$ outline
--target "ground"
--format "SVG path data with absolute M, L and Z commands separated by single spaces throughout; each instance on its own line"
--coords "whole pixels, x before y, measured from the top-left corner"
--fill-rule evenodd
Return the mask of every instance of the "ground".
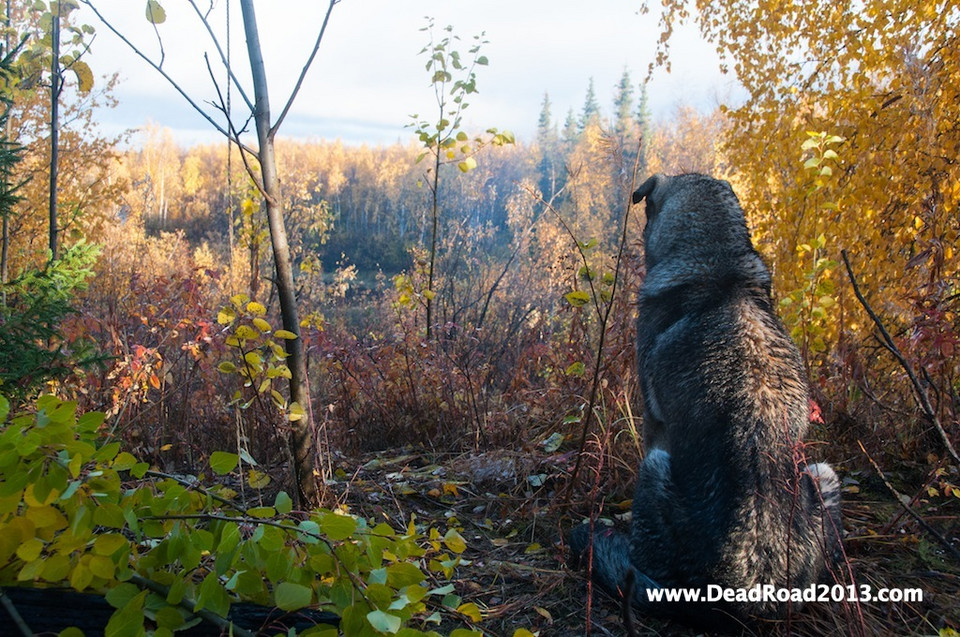
M 444 530 L 451 525 L 459 528 L 469 547 L 464 555 L 472 564 L 460 568 L 454 583 L 465 601 L 473 601 L 485 612 L 485 620 L 477 626 L 489 635 L 508 637 L 520 626 L 543 635 L 626 635 L 618 602 L 598 592 L 590 605 L 586 578 L 566 566 L 562 532 L 587 513 L 583 501 L 565 502 L 563 489 L 572 464 L 572 454 L 493 453 L 437 456 L 406 450 L 336 460 L 336 479 L 330 493 L 357 514 L 402 528 L 414 514 L 418 523 Z M 846 634 L 949 635 L 960 626 L 960 565 L 941 542 L 960 548 L 960 498 L 944 499 L 938 509 L 926 501 L 909 505 L 922 513 L 930 528 L 923 528 L 896 503 L 885 483 L 874 476 L 846 475 L 843 508 L 847 562 L 857 585 L 870 584 L 873 590 L 880 588 L 919 588 L 923 593 L 922 603 L 812 603 L 787 620 L 745 630 L 745 634 L 841 635 Z M 678 623 L 636 616 L 635 623 L 639 634 L 672 635 L 703 635 Z M 624 508 L 622 502 L 603 511 L 613 517 Z

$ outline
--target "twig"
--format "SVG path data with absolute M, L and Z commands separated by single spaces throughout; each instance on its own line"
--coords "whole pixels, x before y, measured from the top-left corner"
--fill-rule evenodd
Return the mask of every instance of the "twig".
M 269 134 L 272 137 L 277 131 L 284 120 L 296 97 L 301 87 L 305 77 L 317 53 L 322 40 L 331 14 L 334 7 L 340 0 L 330 0 L 330 2 L 319 33 L 312 50 L 302 70 L 295 86 L 275 123 L 271 126 Z
M 620 241 L 617 255 L 613 282 L 610 291 L 610 299 L 603 313 L 601 312 L 598 295 L 593 284 L 593 277 L 588 276 L 594 302 L 600 321 L 600 332 L 592 384 L 585 421 L 582 428 L 577 457 L 565 494 L 565 500 L 569 502 L 582 462 L 591 420 L 596 403 L 600 384 L 600 375 L 609 318 L 616 298 L 617 288 L 621 279 L 621 270 L 628 231 L 630 213 L 632 202 L 631 198 L 627 196 L 624 210 Z M 631 189 L 636 186 L 636 177 L 639 167 L 640 151 L 643 141 L 642 136 L 638 141 L 638 151 L 631 179 Z M 585 253 L 576 237 L 572 234 L 585 266 L 590 271 Z M 554 210 L 564 227 L 570 233 L 570 229 L 557 212 Z
M 952 555 L 954 559 L 960 562 L 960 552 L 944 537 L 905 502 L 903 497 L 887 479 L 883 471 L 865 449 L 862 442 L 858 441 L 858 444 L 868 460 L 877 472 L 882 481 L 903 509 L 908 514 L 928 533 L 935 539 Z
M 898 361 L 906 373 L 913 387 L 916 399 L 925 416 L 935 427 L 939 433 L 947 450 L 956 461 L 960 464 L 960 457 L 952 444 L 935 411 L 930 403 L 926 392 L 921 385 L 910 365 L 896 346 L 891 337 L 876 314 L 867 302 L 860 290 L 850 264 L 846 250 L 842 250 L 841 255 L 855 295 L 881 333 L 883 345 Z
M 194 9 L 207 31 L 218 53 L 223 64 L 244 101 L 252 112 L 255 108 L 233 71 L 231 65 L 228 61 L 218 39 L 213 32 L 209 22 L 210 8 L 204 15 L 193 0 L 189 0 L 190 4 Z
M 91 9 L 105 26 L 119 38 L 137 55 L 153 68 L 189 103 L 191 107 L 205 119 L 219 132 L 229 138 L 230 134 L 188 95 L 185 91 L 162 67 L 163 61 L 162 56 L 159 65 L 150 58 L 119 31 L 112 23 L 108 22 L 96 7 L 91 0 L 80 0 Z

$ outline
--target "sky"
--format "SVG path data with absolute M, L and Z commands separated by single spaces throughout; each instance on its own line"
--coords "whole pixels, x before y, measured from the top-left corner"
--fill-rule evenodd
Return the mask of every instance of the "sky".
M 545 93 L 549 95 L 554 119 L 561 125 L 569 109 L 580 112 L 591 77 L 602 109 L 609 115 L 617 83 L 626 68 L 637 85 L 645 78 L 659 38 L 656 15 L 640 15 L 641 0 L 353 0 L 340 0 L 333 11 L 319 51 L 279 135 L 307 139 L 339 139 L 348 144 L 384 145 L 412 140 L 411 114 L 432 118 L 438 109 L 420 51 L 428 42 L 425 16 L 433 17 L 436 27 L 453 26 L 463 56 L 481 31 L 488 42 L 482 49 L 490 64 L 477 70 L 478 94 L 471 96 L 463 127 L 472 132 L 494 127 L 512 131 L 522 140 L 532 140 Z M 184 145 L 222 139 L 168 82 L 114 35 L 87 6 L 82 6 L 77 21 L 95 26 L 97 33 L 87 60 L 96 75 L 119 72 L 118 106 L 96 114 L 103 131 L 110 134 L 152 123 L 172 130 L 177 141 Z M 198 103 L 217 116 L 210 103 L 218 98 L 204 54 L 222 91 L 225 87 L 225 70 L 205 28 L 187 0 L 161 0 L 168 19 L 154 30 L 145 17 L 146 0 L 91 0 L 106 20 L 154 61 L 160 59 L 159 35 L 163 44 L 163 69 Z M 323 0 L 255 0 L 255 4 L 274 117 L 281 111 L 313 46 L 329 2 Z M 719 73 L 719 59 L 710 44 L 701 41 L 693 27 L 676 32 L 672 45 L 672 73 L 656 69 L 647 88 L 653 117 L 665 119 L 681 104 L 708 110 L 738 94 L 734 79 Z M 227 12 L 229 6 L 232 68 L 250 97 L 253 93 L 238 0 L 214 0 L 208 22 L 225 48 Z M 241 113 L 242 102 L 234 90 L 234 114 Z M 196 0 L 204 12 L 211 0 Z

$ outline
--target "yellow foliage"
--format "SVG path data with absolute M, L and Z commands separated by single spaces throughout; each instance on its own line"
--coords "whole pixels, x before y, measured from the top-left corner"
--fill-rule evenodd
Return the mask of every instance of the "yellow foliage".
M 802 288 L 810 257 L 797 256 L 796 246 L 824 232 L 826 240 L 825 256 L 838 262 L 841 248 L 850 252 L 858 278 L 868 298 L 883 304 L 885 318 L 906 324 L 911 319 L 910 296 L 935 280 L 957 284 L 958 260 L 948 258 L 960 236 L 960 162 L 960 51 L 956 30 L 960 9 L 954 1 L 920 2 L 913 0 L 868 0 L 863 3 L 761 1 L 757 3 L 665 0 L 661 27 L 666 34 L 696 6 L 700 30 L 715 44 L 750 95 L 743 105 L 728 112 L 729 125 L 724 154 L 736 171 L 735 180 L 763 252 L 772 264 L 779 294 Z M 811 194 L 817 178 L 803 167 L 808 157 L 800 151 L 809 131 L 829 130 L 847 140 L 837 149 L 843 159 L 822 195 L 837 204 L 835 209 L 824 209 Z M 846 326 L 870 327 L 845 281 L 833 272 L 838 291 L 839 313 Z

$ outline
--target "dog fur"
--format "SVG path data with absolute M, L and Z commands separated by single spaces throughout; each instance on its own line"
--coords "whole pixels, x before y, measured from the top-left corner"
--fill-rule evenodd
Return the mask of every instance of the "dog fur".
M 809 392 L 799 352 L 773 310 L 770 274 L 752 244 L 743 211 L 729 183 L 702 175 L 652 176 L 633 195 L 634 204 L 646 199 L 645 252 L 647 275 L 640 291 L 637 352 L 644 411 L 643 429 L 645 456 L 639 468 L 629 535 L 609 530 L 592 534 L 586 523 L 575 528 L 570 539 L 575 559 L 591 558 L 594 581 L 618 597 L 631 577 L 632 604 L 642 611 L 697 621 L 782 617 L 788 612 L 787 602 L 650 603 L 645 592 L 649 588 L 696 588 L 705 592 L 710 584 L 741 590 L 771 584 L 779 588 L 804 588 L 825 579 L 835 563 L 840 540 L 839 480 L 828 464 L 804 465 L 800 446 L 809 424 Z

